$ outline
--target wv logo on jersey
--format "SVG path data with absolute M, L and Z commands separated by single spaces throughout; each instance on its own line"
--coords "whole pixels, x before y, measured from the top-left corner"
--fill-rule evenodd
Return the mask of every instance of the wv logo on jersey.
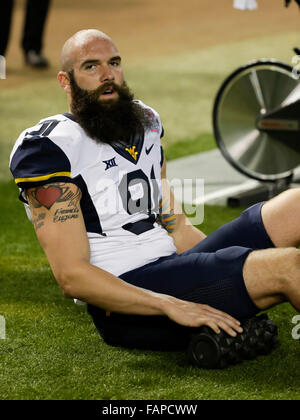
M 129 148 L 125 148 L 126 151 L 131 155 L 134 160 L 138 160 L 137 159 L 138 152 L 136 151 L 135 150 L 136 146 L 133 146 Z
M 106 164 L 106 166 L 105 171 L 113 167 L 118 166 L 115 161 L 116 157 L 113 158 L 102 162 Z

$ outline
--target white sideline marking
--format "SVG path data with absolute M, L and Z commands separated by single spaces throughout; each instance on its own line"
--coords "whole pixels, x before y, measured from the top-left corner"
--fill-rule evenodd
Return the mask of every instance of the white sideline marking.
M 212 200 L 218 199 L 234 194 L 254 188 L 260 185 L 259 181 L 251 180 L 238 185 L 226 188 L 212 192 L 208 194 L 204 194 L 204 198 L 200 196 L 196 198 L 193 202 L 194 205 L 198 205 L 201 204 L 206 203 Z
M 6 324 L 5 317 L 1 315 L 0 316 L 0 339 L 5 339 L 6 337 Z

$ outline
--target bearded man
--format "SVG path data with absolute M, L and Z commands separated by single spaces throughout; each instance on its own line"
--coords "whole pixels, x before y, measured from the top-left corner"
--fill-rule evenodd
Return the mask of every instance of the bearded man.
M 158 112 L 134 98 L 125 82 L 120 54 L 112 39 L 100 31 L 92 29 L 80 31 L 67 40 L 62 50 L 58 81 L 68 98 L 69 112 L 46 118 L 20 135 L 11 154 L 10 167 L 41 244 L 49 261 L 52 271 L 65 296 L 87 303 L 87 307 L 101 336 L 108 344 L 145 349 L 174 350 L 187 348 L 192 330 L 203 325 L 210 327 L 217 335 L 222 330 L 233 338 L 242 333 L 241 320 L 282 302 L 289 301 L 295 308 L 300 309 L 300 253 L 297 248 L 300 243 L 300 190 L 287 191 L 265 203 L 259 203 L 244 211 L 241 216 L 207 236 L 190 223 L 171 193 L 166 180 L 166 166 L 161 141 L 164 132 Z

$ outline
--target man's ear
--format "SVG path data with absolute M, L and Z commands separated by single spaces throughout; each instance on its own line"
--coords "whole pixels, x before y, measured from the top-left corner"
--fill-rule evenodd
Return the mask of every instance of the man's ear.
M 57 79 L 60 85 L 67 94 L 69 94 L 71 93 L 70 84 L 70 80 L 68 74 L 64 71 L 59 71 L 58 76 L 57 74 Z

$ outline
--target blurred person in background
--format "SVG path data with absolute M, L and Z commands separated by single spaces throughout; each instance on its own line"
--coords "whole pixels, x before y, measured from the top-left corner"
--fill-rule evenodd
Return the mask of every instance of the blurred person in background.
M 287 8 L 290 4 L 292 0 L 285 0 L 285 5 Z M 298 5 L 300 8 L 300 0 L 295 0 L 295 1 Z
M 51 0 L 27 0 L 26 5 L 26 11 L 24 24 L 22 41 L 21 45 L 24 52 L 24 56 L 26 64 L 34 68 L 47 68 L 49 64 L 48 60 L 41 54 L 43 45 L 42 41 L 45 24 L 47 17 Z M 12 13 L 14 5 L 14 0 L 1 0 L 0 5 L 0 55 L 5 56 L 9 39 L 12 17 Z

